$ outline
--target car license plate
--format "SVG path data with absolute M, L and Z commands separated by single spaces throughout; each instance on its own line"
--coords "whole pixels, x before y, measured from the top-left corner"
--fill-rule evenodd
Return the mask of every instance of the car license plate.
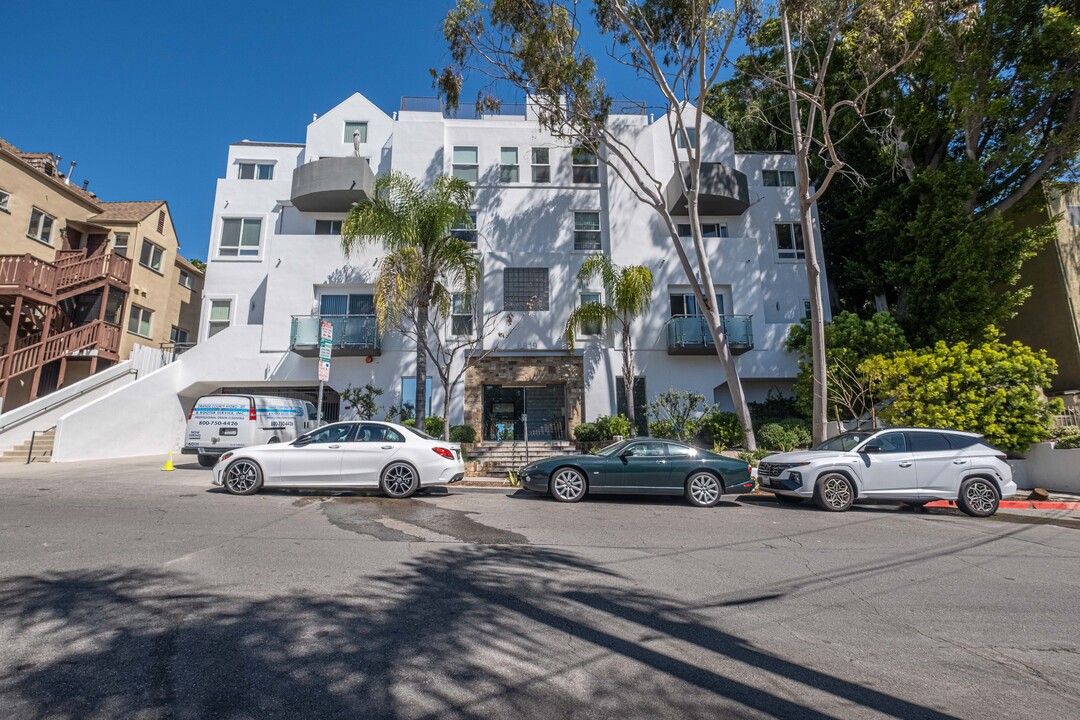
M 219 428 L 221 436 L 237 436 L 237 428 L 223 428 Z

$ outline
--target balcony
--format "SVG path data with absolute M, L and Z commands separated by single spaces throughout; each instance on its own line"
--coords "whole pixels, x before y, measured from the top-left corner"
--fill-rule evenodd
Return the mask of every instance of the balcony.
M 668 355 L 715 355 L 716 348 L 705 318 L 699 315 L 673 316 L 666 325 Z M 732 355 L 738 355 L 753 349 L 752 315 L 723 315 L 721 317 Z
M 720 163 L 702 162 L 701 167 L 700 187 L 698 194 L 699 214 L 711 216 L 737 216 L 748 210 L 750 203 L 746 174 Z M 668 185 L 668 203 L 671 213 L 677 215 L 685 215 L 688 211 L 687 200 L 674 175 Z M 682 169 L 687 187 L 691 187 L 689 167 L 684 162 Z
M 364 201 L 371 195 L 375 178 L 367 158 L 355 157 L 326 157 L 302 165 L 293 172 L 291 199 L 292 205 L 302 212 L 347 212 L 355 203 Z
M 372 315 L 306 315 L 292 317 L 290 350 L 304 357 L 317 357 L 319 353 L 320 325 L 322 320 L 329 321 L 333 327 L 332 347 L 334 356 L 376 356 L 381 354 L 381 339 L 378 332 L 376 317 Z

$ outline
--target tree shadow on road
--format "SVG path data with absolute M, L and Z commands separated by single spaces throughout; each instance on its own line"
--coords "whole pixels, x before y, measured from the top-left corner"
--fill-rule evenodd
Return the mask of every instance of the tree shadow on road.
M 688 609 L 675 598 L 642 594 L 613 571 L 563 551 L 522 546 L 466 545 L 436 549 L 373 579 L 359 580 L 339 597 L 298 591 L 253 598 L 197 586 L 194 577 L 151 569 L 97 570 L 28 575 L 0 580 L 0 639 L 8 649 L 0 679 L 0 706 L 6 716 L 24 718 L 284 717 L 357 718 L 608 717 L 704 718 L 758 716 L 830 718 L 814 706 L 821 701 L 895 717 L 948 718 L 933 709 L 773 655 L 722 629 L 722 612 Z M 797 695 L 775 689 L 794 682 L 803 688 Z

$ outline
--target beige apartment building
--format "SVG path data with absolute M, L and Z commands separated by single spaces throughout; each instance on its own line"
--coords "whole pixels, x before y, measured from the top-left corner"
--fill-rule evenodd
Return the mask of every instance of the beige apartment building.
M 194 336 L 198 321 L 203 274 L 178 254 L 179 247 L 166 203 L 107 203 L 60 172 L 60 158 L 48 153 L 27 153 L 0 138 L 0 398 L 3 410 L 10 410 L 91 375 L 127 358 L 136 343 L 153 347 Z
M 1018 340 L 1037 349 L 1043 349 L 1058 362 L 1059 371 L 1053 382 L 1052 391 L 1062 393 L 1080 390 L 1080 184 L 1044 184 L 1045 202 L 1033 212 L 1034 216 L 1013 218 L 1021 225 L 1035 221 L 1044 222 L 1047 216 L 1056 221 L 1055 239 L 1023 265 L 1021 284 L 1032 286 L 1032 294 L 1021 307 L 1016 317 L 1006 323 L 1004 329 L 1008 338 Z

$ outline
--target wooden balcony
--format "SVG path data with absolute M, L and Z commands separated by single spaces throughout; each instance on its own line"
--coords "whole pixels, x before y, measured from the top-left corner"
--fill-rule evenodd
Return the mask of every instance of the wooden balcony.
M 100 320 L 51 335 L 46 341 L 41 341 L 39 334 L 33 344 L 16 343 L 16 350 L 12 353 L 0 357 L 0 377 L 11 377 L 64 357 L 96 355 L 115 359 L 119 351 L 121 332 L 119 326 Z
M 38 304 L 54 304 L 57 300 L 77 294 L 95 283 L 110 283 L 115 285 L 126 286 L 130 284 L 132 261 L 126 257 L 110 253 L 87 257 L 85 250 L 59 251 L 56 262 L 51 263 L 29 254 L 21 255 L 0 255 L 0 295 L 21 295 Z
M 68 296 L 88 285 L 103 281 L 124 286 L 129 286 L 132 268 L 132 261 L 126 257 L 112 253 L 102 254 L 87 258 L 84 250 L 75 255 L 73 251 L 66 251 L 57 260 L 56 294 Z
M 23 255 L 0 255 L 0 295 L 21 295 L 40 303 L 51 303 L 56 290 L 57 266 L 30 254 Z

